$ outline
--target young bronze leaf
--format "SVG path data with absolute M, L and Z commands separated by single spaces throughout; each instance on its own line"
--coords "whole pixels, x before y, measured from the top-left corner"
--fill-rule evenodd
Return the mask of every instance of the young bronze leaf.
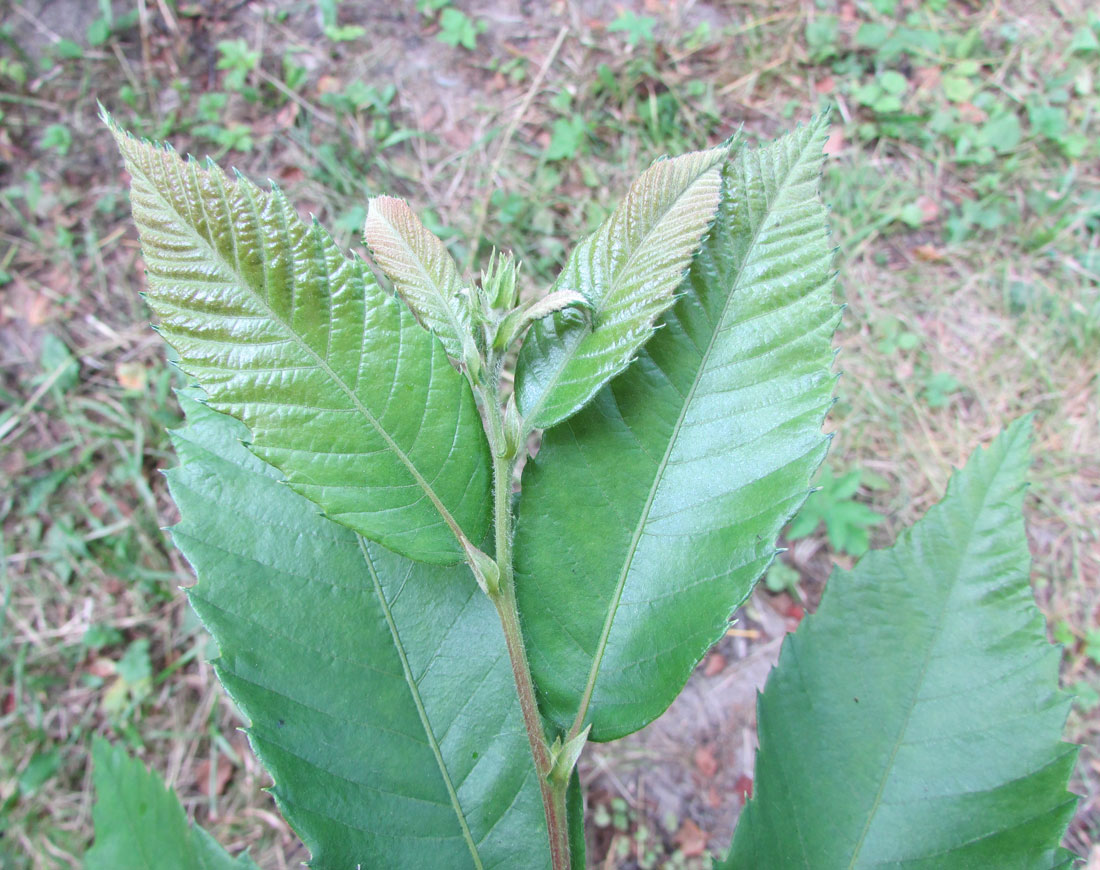
M 148 273 L 150 306 L 159 317 L 161 334 L 179 351 L 182 368 L 197 379 L 214 407 L 248 424 L 252 451 L 284 472 L 291 487 L 317 503 L 328 516 L 410 558 L 444 564 L 462 560 L 461 535 L 480 542 L 489 522 L 490 457 L 473 396 L 463 377 L 450 365 L 440 344 L 420 328 L 406 307 L 383 292 L 360 259 L 345 257 L 319 225 L 305 226 L 280 191 L 264 192 L 242 178 L 232 181 L 211 165 L 204 169 L 166 149 L 133 139 L 112 126 L 132 177 L 131 199 Z
M 172 537 L 195 569 L 199 581 L 187 592 L 194 608 L 219 645 L 216 673 L 247 719 L 250 743 L 274 780 L 272 790 L 280 809 L 310 849 L 314 870 L 348 870 L 355 867 L 544 868 L 549 865 L 542 803 L 514 689 L 504 638 L 493 607 L 465 568 L 413 563 L 320 516 L 313 505 L 281 484 L 281 474 L 249 453 L 239 442 L 247 434 L 238 422 L 182 396 L 189 425 L 172 435 L 181 464 L 169 472 L 169 485 L 182 517 Z
M 177 796 L 165 786 L 160 777 L 139 761 L 128 756 L 123 747 L 113 746 L 97 736 L 92 743 L 93 779 L 97 802 L 93 811 L 95 842 L 85 857 L 85 870 L 257 870 L 256 865 L 246 853 L 234 859 L 201 828 L 190 824 Z
M 455 262 L 439 238 L 426 229 L 404 201 L 392 197 L 382 196 L 370 199 L 364 233 L 364 239 L 374 259 L 392 283 L 396 291 L 426 328 L 436 334 L 451 358 L 461 362 L 464 358 L 464 348 L 472 333 L 469 299 Z
M 515 556 L 519 604 L 543 711 L 562 727 L 591 723 L 593 740 L 610 740 L 644 726 L 668 707 L 707 648 L 725 633 L 728 617 L 773 558 L 778 532 L 804 500 L 828 442 L 820 429 L 833 389 L 831 341 L 840 313 L 832 298 L 832 253 L 817 189 L 826 131 L 820 120 L 764 149 L 739 151 L 725 168 L 722 201 L 715 226 L 697 256 L 677 302 L 633 365 L 601 391 L 592 404 L 564 424 L 546 431 L 538 456 L 527 465 L 518 511 Z
M 1030 560 L 1021 509 L 1027 465 L 1030 420 L 1011 425 L 987 450 L 979 450 L 952 479 L 945 498 L 889 549 L 867 554 L 852 571 L 834 570 L 819 610 L 785 641 L 780 658 L 758 703 L 759 739 L 754 796 L 740 818 L 725 870 L 792 867 L 1042 870 L 1073 865 L 1059 844 L 1077 801 L 1066 789 L 1077 749 L 1059 741 L 1070 704 L 1058 687 L 1059 651 L 1047 642 L 1043 618 L 1034 602 L 1029 583 Z
M 696 250 L 715 216 L 721 184 L 721 168 L 729 150 L 723 147 L 656 162 L 637 179 L 621 204 L 597 230 L 575 248 L 551 292 L 574 291 L 590 301 L 591 311 L 556 314 L 537 322 L 528 333 L 517 362 L 516 387 L 519 409 L 531 427 L 546 428 L 567 418 L 589 402 L 602 385 L 624 369 L 654 331 L 656 320 L 670 305 Z

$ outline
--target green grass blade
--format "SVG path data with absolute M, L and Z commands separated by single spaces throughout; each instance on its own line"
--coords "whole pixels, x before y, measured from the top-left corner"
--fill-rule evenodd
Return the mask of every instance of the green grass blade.
M 592 310 L 556 314 L 536 323 L 527 336 L 517 361 L 516 390 L 519 409 L 532 427 L 545 428 L 562 421 L 584 406 L 608 380 L 623 370 L 654 331 L 657 318 L 674 303 L 676 290 L 701 240 L 714 218 L 719 199 L 721 166 L 728 152 L 724 147 L 657 162 L 637 179 L 620 205 L 598 230 L 575 247 L 551 292 L 574 291 L 588 300 Z
M 951 482 L 944 500 L 886 550 L 870 552 L 852 571 L 834 571 L 820 608 L 784 644 L 780 660 L 758 702 L 759 739 L 754 794 L 739 823 L 725 870 L 788 867 L 1040 870 L 1064 865 L 1066 853 L 1057 847 L 1077 801 L 1066 789 L 1077 749 L 1059 741 L 1071 702 L 1058 688 L 1059 651 L 1049 643 L 1028 582 L 1030 561 L 1021 510 L 1028 457 L 1030 420 L 1012 424 L 987 450 L 979 450 Z
M 182 515 L 172 537 L 195 568 L 199 582 L 188 591 L 193 606 L 218 643 L 217 675 L 250 724 L 249 741 L 274 780 L 272 791 L 281 811 L 313 852 L 313 868 L 419 867 L 430 853 L 432 866 L 451 868 L 542 867 L 548 862 L 543 811 L 504 641 L 494 609 L 465 568 L 432 566 L 407 560 L 318 515 L 314 505 L 282 485 L 280 473 L 248 452 L 238 441 L 246 433 L 238 422 L 184 397 L 189 425 L 173 435 L 182 465 L 169 472 L 169 485 Z
M 95 843 L 85 856 L 85 870 L 256 870 L 256 864 L 245 853 L 234 859 L 201 828 L 190 825 L 177 797 L 154 772 L 147 770 L 141 762 L 128 756 L 122 747 L 112 746 L 99 737 L 92 742 L 93 778 L 97 799 L 94 811 Z
M 422 330 L 406 307 L 383 292 L 360 259 L 345 257 L 319 225 L 306 226 L 280 192 L 265 193 L 243 179 L 229 180 L 215 167 L 201 168 L 163 148 L 137 141 L 112 126 L 132 177 L 131 199 L 149 278 L 149 303 L 160 319 L 160 332 L 180 352 L 182 368 L 197 379 L 215 407 L 248 424 L 252 451 L 284 472 L 291 487 L 317 503 L 328 516 L 410 558 L 444 564 L 462 559 L 461 535 L 480 541 L 489 523 L 490 458 L 471 391 L 436 340 Z
M 767 147 L 739 152 L 724 169 L 724 191 L 717 221 L 661 327 L 630 368 L 603 389 L 591 405 L 562 425 L 547 431 L 537 457 L 528 464 L 519 506 L 515 552 L 519 603 L 543 710 L 564 728 L 586 706 L 594 740 L 610 740 L 644 726 L 668 707 L 707 648 L 725 632 L 728 617 L 773 558 L 778 531 L 807 496 L 810 479 L 827 450 L 821 426 L 833 390 L 831 339 L 840 313 L 831 298 L 833 276 L 823 207 L 816 196 L 826 127 L 821 120 Z

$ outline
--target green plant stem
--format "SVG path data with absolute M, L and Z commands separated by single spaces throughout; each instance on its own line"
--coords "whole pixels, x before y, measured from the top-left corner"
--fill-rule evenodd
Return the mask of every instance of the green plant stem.
M 515 593 L 512 553 L 512 514 L 511 501 L 512 479 L 516 456 L 505 451 L 499 397 L 493 395 L 484 405 L 486 416 L 486 429 L 493 455 L 495 556 L 500 573 L 499 587 L 491 597 L 500 618 L 542 797 L 546 819 L 553 870 L 571 870 L 566 802 L 566 787 L 551 781 L 552 759 L 536 700 L 533 681 L 521 629 Z

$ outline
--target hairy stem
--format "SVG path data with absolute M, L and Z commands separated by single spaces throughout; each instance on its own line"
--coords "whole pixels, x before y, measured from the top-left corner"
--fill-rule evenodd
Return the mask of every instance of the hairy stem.
M 571 870 L 565 788 L 556 786 L 550 779 L 552 759 L 535 697 L 534 686 L 521 629 L 515 593 L 512 553 L 512 477 L 516 459 L 515 452 L 505 450 L 499 396 L 489 396 L 484 404 L 486 429 L 493 455 L 495 556 L 500 573 L 499 587 L 491 598 L 498 612 L 505 638 L 523 718 L 540 787 L 546 818 L 553 870 Z

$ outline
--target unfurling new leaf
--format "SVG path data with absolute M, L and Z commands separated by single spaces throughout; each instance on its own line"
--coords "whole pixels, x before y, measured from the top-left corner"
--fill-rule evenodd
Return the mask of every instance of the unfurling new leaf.
M 606 382 L 625 369 L 654 331 L 656 320 L 675 300 L 675 292 L 718 208 L 722 168 L 729 149 L 722 147 L 657 162 L 638 178 L 621 204 L 595 232 L 576 247 L 551 291 L 574 291 L 588 300 L 592 309 L 584 313 L 558 314 L 537 322 L 526 338 L 517 363 L 516 386 L 519 408 L 531 428 L 546 428 L 566 419 L 588 403 Z
M 404 201 L 386 195 L 370 199 L 363 237 L 375 261 L 423 326 L 437 336 L 452 359 L 469 365 L 471 357 L 477 359 L 477 348 L 471 348 L 474 324 L 470 291 L 461 279 L 458 266 L 439 238 L 427 230 Z

